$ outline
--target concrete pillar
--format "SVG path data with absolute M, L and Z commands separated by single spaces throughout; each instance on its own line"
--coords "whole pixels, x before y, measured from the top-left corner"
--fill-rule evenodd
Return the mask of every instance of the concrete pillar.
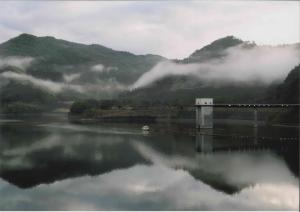
M 211 98 L 197 98 L 196 101 L 195 105 L 196 107 L 196 128 L 213 128 L 213 99 Z

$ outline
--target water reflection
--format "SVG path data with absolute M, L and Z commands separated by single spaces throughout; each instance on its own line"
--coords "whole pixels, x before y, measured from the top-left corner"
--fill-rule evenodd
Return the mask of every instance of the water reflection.
M 196 151 L 203 153 L 209 153 L 213 152 L 213 129 L 202 129 L 201 131 L 197 130 L 196 133 Z
M 292 182 L 278 183 L 259 183 L 251 187 L 247 187 L 240 192 L 232 196 L 216 191 L 204 183 L 193 178 L 187 171 L 171 169 L 167 167 L 154 164 L 149 166 L 141 165 L 137 165 L 126 169 L 114 170 L 106 174 L 95 177 L 83 177 L 55 182 L 52 186 L 41 185 L 29 190 L 20 190 L 13 187 L 2 181 L 1 184 L 1 193 L 3 197 L 0 201 L 0 206 L 2 210 L 12 209 L 28 209 L 41 210 L 46 208 L 54 210 L 133 210 L 147 209 L 154 210 L 163 209 L 168 210 L 172 209 L 225 210 L 253 210 L 257 209 L 262 210 L 297 210 L 299 197 L 297 184 Z
M 194 136 L 169 133 L 152 133 L 145 135 L 136 126 L 88 126 L 74 125 L 64 122 L 46 122 L 1 122 L 0 177 L 0 210 L 7 210 L 21 209 L 26 210 L 176 210 L 182 209 L 190 210 L 298 210 L 299 201 L 298 176 L 294 173 L 298 171 L 296 158 L 300 156 L 297 149 L 288 147 L 285 151 L 274 148 L 269 151 L 234 151 L 230 153 L 221 148 L 235 146 L 238 142 L 225 137 L 211 136 L 219 133 L 219 129 L 198 133 Z M 246 141 L 255 144 L 261 141 Z M 290 155 L 291 159 L 287 160 L 285 155 Z

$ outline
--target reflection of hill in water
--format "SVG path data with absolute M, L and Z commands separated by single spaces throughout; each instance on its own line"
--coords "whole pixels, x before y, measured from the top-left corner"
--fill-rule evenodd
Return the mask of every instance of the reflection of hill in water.
M 65 128 L 61 125 L 57 125 L 57 128 L 24 124 L 2 124 L 1 161 L 1 178 L 21 188 L 27 188 L 46 183 L 51 183 L 60 180 L 88 175 L 92 176 L 101 175 L 117 169 L 125 169 L 140 164 L 152 164 L 166 166 L 176 170 L 181 169 L 188 171 L 192 176 L 217 190 L 230 194 L 237 192 L 243 188 L 256 183 L 256 180 L 231 180 L 231 175 L 235 175 L 237 170 L 244 166 L 242 173 L 256 173 L 256 164 L 262 164 L 266 170 L 269 164 L 281 165 L 283 159 L 272 153 L 261 152 L 231 153 L 198 154 L 195 150 L 195 138 L 191 136 L 179 135 L 152 134 L 145 136 L 133 133 L 121 134 L 115 128 L 116 133 L 105 133 L 97 128 L 69 125 Z M 295 175 L 299 171 L 294 159 L 300 156 L 295 148 L 293 152 L 284 153 L 283 158 Z M 215 145 L 219 141 L 213 141 Z M 238 176 L 233 176 L 234 179 Z
M 199 132 L 196 133 L 196 151 L 202 154 L 214 154 L 219 152 L 223 153 L 238 152 L 248 153 L 263 152 L 271 152 L 283 158 L 290 170 L 295 176 L 299 176 L 299 144 L 298 133 L 296 128 L 292 129 L 291 128 L 285 129 L 286 132 L 284 133 L 277 129 L 269 128 L 264 126 L 259 129 L 255 127 L 250 130 L 250 133 L 242 129 L 242 135 L 235 130 L 225 129 L 228 134 L 221 133 L 215 133 L 210 129 Z
M 31 187 L 43 183 L 50 183 L 63 179 L 87 175 L 97 175 L 111 171 L 115 169 L 127 168 L 133 165 L 138 161 L 147 162 L 135 152 L 124 142 L 117 137 L 111 136 L 102 136 L 103 142 L 99 139 L 97 142 L 93 133 L 87 133 L 83 136 L 79 133 L 68 133 L 60 135 L 54 134 L 47 135 L 47 130 L 45 137 L 41 139 L 40 137 L 36 139 L 30 136 L 33 132 L 27 131 L 23 138 L 28 143 L 12 147 L 8 145 L 5 149 L 2 149 L 1 170 L 1 177 L 11 183 L 23 188 Z M 105 141 L 108 140 L 112 140 L 111 144 Z

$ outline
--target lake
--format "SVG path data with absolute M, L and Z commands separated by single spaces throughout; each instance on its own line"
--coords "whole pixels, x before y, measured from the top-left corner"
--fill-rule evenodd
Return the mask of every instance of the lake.
M 11 118 L 0 117 L 0 210 L 299 210 L 299 127 L 279 127 L 261 126 L 257 128 L 239 123 L 217 123 L 212 130 L 195 131 L 193 127 L 175 124 L 151 124 L 149 133 L 141 131 L 142 124 L 71 124 L 64 115 L 54 114 L 46 114 L 42 116 Z

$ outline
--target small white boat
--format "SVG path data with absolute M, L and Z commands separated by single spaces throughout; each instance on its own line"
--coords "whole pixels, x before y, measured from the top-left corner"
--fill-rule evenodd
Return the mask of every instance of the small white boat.
M 150 129 L 148 125 L 146 125 L 142 127 L 142 130 L 145 131 L 149 131 L 149 129 Z

